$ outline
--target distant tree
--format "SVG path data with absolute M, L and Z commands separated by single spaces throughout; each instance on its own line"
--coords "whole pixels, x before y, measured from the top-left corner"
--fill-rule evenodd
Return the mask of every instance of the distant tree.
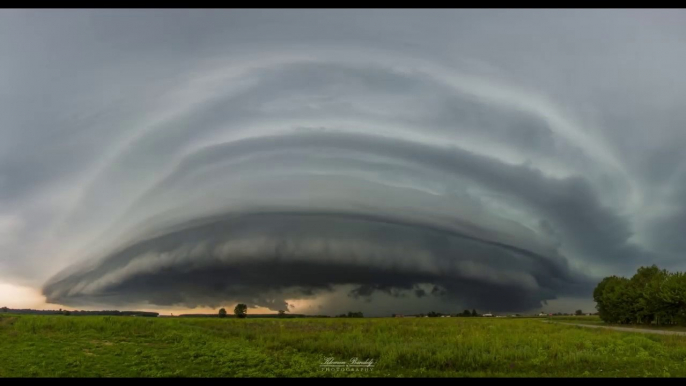
M 576 310 L 575 313 L 575 315 L 580 316 L 583 314 L 582 310 L 578 309 L 580 310 Z
M 243 304 L 239 304 L 235 307 L 234 312 L 234 314 L 239 318 L 243 318 L 247 317 L 247 305 Z
M 467 317 L 472 316 L 472 315 L 469 310 L 465 309 L 462 314 L 462 316 L 463 316 Z
M 70 316 L 71 314 L 71 312 L 69 311 L 64 311 L 64 315 L 66 316 Z
M 472 312 L 471 316 L 478 316 L 478 315 L 475 309 L 473 309 Z
M 396 314 L 394 313 L 393 312 L 392 317 L 396 317 Z
M 287 311 L 284 310 L 280 310 L 278 311 L 278 315 L 279 317 L 283 317 L 285 316 L 285 312 Z
M 2 307 L 1 309 L 0 307 L 0 311 L 4 313 L 8 312 L 9 310 L 9 308 L 7 307 Z
M 221 308 L 218 313 L 218 316 L 221 318 L 223 318 L 227 316 L 227 311 L 223 308 Z

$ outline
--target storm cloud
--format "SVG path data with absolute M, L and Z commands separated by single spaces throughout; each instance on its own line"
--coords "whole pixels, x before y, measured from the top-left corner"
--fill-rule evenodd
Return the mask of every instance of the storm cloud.
M 217 306 L 223 301 L 252 300 L 252 304 L 277 310 L 287 308 L 284 293 L 293 296 L 312 296 L 321 291 L 332 291 L 335 285 L 353 284 L 358 286 L 349 293 L 355 298 L 370 297 L 375 291 L 383 291 L 394 296 L 404 296 L 403 290 L 423 291 L 418 285 L 429 283 L 435 285 L 432 294 L 459 296 L 470 304 L 489 304 L 496 309 L 536 307 L 553 294 L 583 294 L 586 289 L 584 279 L 570 272 L 564 261 L 552 261 L 542 256 L 507 245 L 464 235 L 448 228 L 352 213 L 286 213 L 262 212 L 207 219 L 205 224 L 191 226 L 137 243 L 110 255 L 102 262 L 48 284 L 45 291 L 50 302 L 127 304 L 145 302 L 161 305 Z
M 588 302 L 597 279 L 609 274 L 626 274 L 647 263 L 683 270 L 686 179 L 686 79 L 680 68 L 686 57 L 686 12 L 639 10 L 440 10 L 214 10 L 114 10 L 36 11 L 6 10 L 0 18 L 0 281 L 39 288 L 49 303 L 85 307 L 216 307 L 241 302 L 273 310 L 288 309 L 293 300 L 308 300 L 326 312 L 347 312 L 350 305 L 372 314 L 389 313 L 388 304 L 405 304 L 405 312 L 480 310 L 503 311 L 536 310 L 555 298 Z

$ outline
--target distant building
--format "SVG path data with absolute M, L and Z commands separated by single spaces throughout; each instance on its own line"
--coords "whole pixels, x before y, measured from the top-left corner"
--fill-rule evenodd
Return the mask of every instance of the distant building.
M 493 314 L 489 313 L 485 313 L 487 314 L 484 314 L 481 316 L 486 317 L 493 317 Z

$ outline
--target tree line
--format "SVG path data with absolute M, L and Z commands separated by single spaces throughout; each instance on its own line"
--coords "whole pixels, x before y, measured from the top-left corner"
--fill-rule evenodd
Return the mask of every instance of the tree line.
M 119 316 L 128 316 L 151 317 L 156 317 L 160 314 L 156 312 L 134 311 L 102 310 L 98 311 L 72 310 L 44 310 L 22 309 L 10 309 L 6 307 L 0 308 L 0 312 L 6 313 L 9 312 L 15 314 L 24 314 L 47 315 L 83 316 L 96 315 Z
M 686 325 L 686 274 L 681 272 L 669 272 L 664 269 L 660 269 L 655 265 L 648 267 L 640 267 L 634 275 L 630 278 L 614 276 L 605 277 L 594 289 L 593 296 L 600 318 L 607 323 L 628 324 Z
M 346 314 L 335 315 L 337 316 L 335 317 L 344 318 L 363 318 L 364 316 L 362 312 L 351 312 L 351 311 Z
M 422 317 L 426 316 L 429 317 L 440 317 L 444 316 L 459 317 L 474 317 L 479 316 L 481 315 L 477 313 L 475 309 L 474 309 L 470 312 L 469 310 L 465 309 L 462 313 L 452 314 L 445 314 L 438 312 L 436 312 L 432 311 L 426 314 L 419 314 L 415 316 Z

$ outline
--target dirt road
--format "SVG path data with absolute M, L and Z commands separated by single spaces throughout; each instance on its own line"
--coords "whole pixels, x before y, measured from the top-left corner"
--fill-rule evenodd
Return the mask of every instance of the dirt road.
M 568 325 L 591 328 L 601 328 L 614 330 L 619 331 L 628 332 L 647 333 L 669 335 L 679 335 L 686 336 L 686 332 L 682 331 L 678 331 L 658 330 L 650 329 L 632 328 L 624 327 L 604 326 L 600 325 L 580 324 L 560 322 L 551 322 L 551 323 Z

